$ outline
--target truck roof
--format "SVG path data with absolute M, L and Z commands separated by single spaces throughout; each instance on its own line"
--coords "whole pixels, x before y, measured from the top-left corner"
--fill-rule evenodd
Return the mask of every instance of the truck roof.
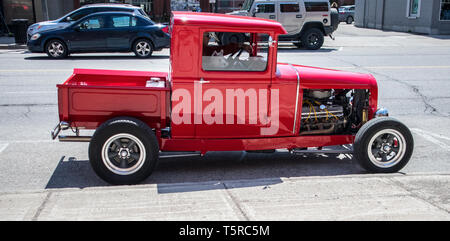
M 269 30 L 274 31 L 279 34 L 287 34 L 286 30 L 282 27 L 281 23 L 271 20 L 264 19 L 251 17 L 241 16 L 227 15 L 223 14 L 207 13 L 189 12 L 173 11 L 173 24 L 178 25 L 190 25 L 216 27 L 222 27 L 241 28 L 244 26 L 254 28 L 261 28 Z

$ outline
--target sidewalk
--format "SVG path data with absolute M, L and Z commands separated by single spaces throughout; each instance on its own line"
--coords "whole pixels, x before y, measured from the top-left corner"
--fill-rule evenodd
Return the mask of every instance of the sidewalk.
M 34 192 L 12 193 L 0 193 L 0 220 L 7 220 L 450 220 L 450 174 L 376 175 L 358 175 L 319 177 L 281 178 L 173 184 L 156 184 L 129 186 L 115 186 L 78 189 L 52 189 Z
M 0 49 L 27 49 L 27 48 L 26 44 L 15 44 L 15 38 L 13 37 L 7 37 L 4 36 L 0 37 Z

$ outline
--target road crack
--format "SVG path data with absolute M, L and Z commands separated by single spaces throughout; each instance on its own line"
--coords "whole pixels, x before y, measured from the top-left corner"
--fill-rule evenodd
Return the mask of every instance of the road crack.
M 406 185 L 399 181 L 392 178 L 388 178 L 389 181 L 396 186 L 404 190 L 409 193 L 409 196 L 421 200 L 438 209 L 447 213 L 448 214 L 450 214 L 450 211 L 429 200 L 426 199 L 415 193 L 412 189 L 407 187 Z
M 245 221 L 249 221 L 250 220 L 249 218 L 237 200 L 234 196 L 230 191 L 226 184 L 224 183 L 222 183 L 225 189 L 226 194 L 228 195 L 231 200 L 233 205 L 234 205 L 235 209 L 237 209 L 244 219 Z
M 399 79 L 394 78 L 391 76 L 377 72 L 363 66 L 356 64 L 352 62 L 333 57 L 329 58 L 344 62 L 351 65 L 356 68 L 359 69 L 366 71 L 371 74 L 381 76 L 391 81 L 396 82 L 403 85 L 407 87 L 416 95 L 420 97 L 422 101 L 425 106 L 424 112 L 427 113 L 441 117 L 449 117 L 450 115 L 443 113 L 440 111 L 434 106 L 429 102 L 429 98 L 424 94 L 421 92 L 417 86 L 413 85 Z
M 48 192 L 44 200 L 37 210 L 35 214 L 32 219 L 32 221 L 37 221 L 40 215 L 45 208 L 52 194 L 52 192 Z

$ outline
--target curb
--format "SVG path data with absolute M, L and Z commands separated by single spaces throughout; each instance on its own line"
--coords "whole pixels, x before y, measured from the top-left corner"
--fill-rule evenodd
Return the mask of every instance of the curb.
M 0 44 L 0 49 L 27 49 L 27 45 L 15 44 Z

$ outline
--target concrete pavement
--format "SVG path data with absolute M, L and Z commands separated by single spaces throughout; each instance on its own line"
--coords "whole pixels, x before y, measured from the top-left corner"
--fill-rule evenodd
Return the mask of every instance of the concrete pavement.
M 278 178 L 199 182 L 193 183 L 153 184 L 131 186 L 54 189 L 39 191 L 0 194 L 0 220 L 7 220 L 446 220 L 450 220 L 450 193 L 448 188 L 450 183 L 450 174 L 415 174 L 409 175 L 391 174 L 389 175 L 357 175 L 322 177 Z

